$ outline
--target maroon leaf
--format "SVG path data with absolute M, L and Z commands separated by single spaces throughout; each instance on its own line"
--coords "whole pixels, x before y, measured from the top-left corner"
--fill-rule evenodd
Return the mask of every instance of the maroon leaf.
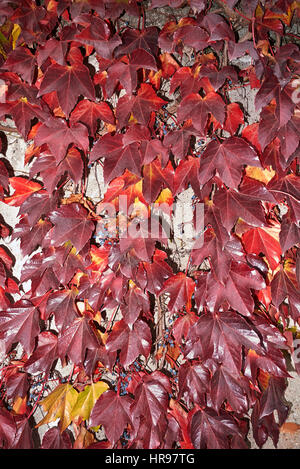
M 237 188 L 241 180 L 243 167 L 246 165 L 261 167 L 260 161 L 256 152 L 246 141 L 239 137 L 231 137 L 221 142 L 214 140 L 208 144 L 201 158 L 199 178 L 201 184 L 205 183 L 212 178 L 216 170 L 224 183 L 231 188 Z
M 50 150 L 55 157 L 58 164 L 65 156 L 68 148 L 71 143 L 86 152 L 89 148 L 88 131 L 85 125 L 80 123 L 76 123 L 69 128 L 65 120 L 59 119 L 51 119 L 40 126 L 35 137 L 35 144 L 40 146 L 46 143 L 49 147 Z
M 69 240 L 76 247 L 77 251 L 81 251 L 88 241 L 89 240 L 94 229 L 94 223 L 88 219 L 88 212 L 77 203 L 63 206 L 51 213 L 50 219 L 54 226 L 51 245 L 60 246 Z
M 105 156 L 104 171 L 104 177 L 105 183 L 109 183 L 115 178 L 123 174 L 126 169 L 139 176 L 141 172 L 141 156 L 137 142 L 125 146 L 123 143 L 123 137 L 120 133 L 113 136 L 106 134 L 98 140 L 92 150 L 90 157 L 91 161 L 94 161 Z
M 160 293 L 160 295 L 164 293 L 170 293 L 170 299 L 168 303 L 168 307 L 169 311 L 173 313 L 178 311 L 182 309 L 185 305 L 190 303 L 192 294 L 195 288 L 195 284 L 193 280 L 185 275 L 185 274 L 180 272 L 166 280 Z
M 178 117 L 179 123 L 188 120 L 186 119 L 191 119 L 195 128 L 202 134 L 205 134 L 205 129 L 209 115 L 212 114 L 216 119 L 219 123 L 223 124 L 225 117 L 225 105 L 222 99 L 218 94 L 214 92 L 210 92 L 203 98 L 198 94 L 194 93 L 190 94 L 183 98 L 179 106 L 178 111 Z
M 224 401 L 228 402 L 233 410 L 238 413 L 242 413 L 247 412 L 249 406 L 247 396 L 249 392 L 249 386 L 246 379 L 239 375 L 232 373 L 228 368 L 221 365 L 218 367 L 213 376 L 210 384 L 211 388 L 211 397 L 214 409 L 218 412 Z
M 151 54 L 145 50 L 141 49 L 137 49 L 131 53 L 129 62 L 127 63 L 120 61 L 112 64 L 109 68 L 107 72 L 108 76 L 105 86 L 106 91 L 109 97 L 112 95 L 115 89 L 118 82 L 124 87 L 128 95 L 132 95 L 136 89 L 138 81 L 137 70 L 142 68 L 156 71 L 157 69 L 156 62 Z
M 31 128 L 33 119 L 37 119 L 41 121 L 41 122 L 45 122 L 50 116 L 44 109 L 42 110 L 39 106 L 29 103 L 26 98 L 22 98 L 10 106 L 7 113 L 11 115 L 15 122 L 17 128 L 20 133 L 26 139 Z
M 93 46 L 98 54 L 102 57 L 108 59 L 112 58 L 112 54 L 115 48 L 121 44 L 121 40 L 118 33 L 111 37 L 110 30 L 108 24 L 98 17 L 92 16 L 87 17 L 88 22 L 88 26 L 75 36 L 75 39 L 79 40 L 81 43 Z
M 170 386 L 168 379 L 163 374 L 158 371 L 156 371 L 150 375 L 147 375 L 137 387 L 135 391 L 135 399 L 131 406 L 130 410 L 133 423 L 135 429 L 134 434 L 139 436 L 143 442 L 143 448 L 154 449 L 159 446 L 164 435 L 167 425 L 166 412 L 169 400 Z
M 208 389 L 209 382 L 210 378 L 210 373 L 208 369 L 204 365 L 200 364 L 195 364 L 193 365 L 188 362 L 180 367 L 178 380 L 179 386 L 179 393 L 178 397 L 180 400 L 183 396 L 189 406 L 192 403 L 202 405 L 205 403 L 205 393 Z
M 216 413 L 213 409 L 207 408 L 203 410 L 199 410 L 193 414 L 190 425 L 191 437 L 193 444 L 196 449 L 230 449 L 230 437 L 238 433 L 238 427 L 231 415 L 223 411 Z
M 31 354 L 34 348 L 36 338 L 40 331 L 39 322 L 39 313 L 35 306 L 28 300 L 20 300 L 15 303 L 13 307 L 10 307 L 0 313 L 1 337 L 4 341 L 6 346 L 6 350 L 9 350 L 12 345 L 16 342 L 20 342 L 28 354 Z
M 153 257 L 153 261 L 148 263 L 143 263 L 144 268 L 146 272 L 147 283 L 146 283 L 145 287 L 150 293 L 155 294 L 159 293 L 165 280 L 172 275 L 172 271 L 171 267 L 167 264 L 165 260 L 166 260 L 167 256 L 165 252 L 159 250 L 155 250 Z
M 250 197 L 232 189 L 227 190 L 225 189 L 220 189 L 214 197 L 214 202 L 219 209 L 220 210 L 221 218 L 226 229 L 230 232 L 238 219 L 241 218 L 249 224 L 255 226 L 265 226 L 266 224 L 264 209 L 259 201 L 254 205 Z
M 55 322 L 58 329 L 61 330 L 66 327 L 70 325 L 78 315 L 75 301 L 77 293 L 78 292 L 74 289 L 70 290 L 62 290 L 51 293 L 48 299 L 46 307 L 46 318 L 48 318 L 53 314 L 55 318 Z
M 125 368 L 135 361 L 136 358 L 141 354 L 148 358 L 151 347 L 151 335 L 150 330 L 147 324 L 140 320 L 136 321 L 133 326 L 129 327 L 124 320 L 120 320 L 115 324 L 111 333 L 110 334 L 106 343 L 106 348 L 108 352 L 114 352 L 120 350 L 120 362 Z
M 82 365 L 85 359 L 87 350 L 93 350 L 99 348 L 99 343 L 97 338 L 87 319 L 84 317 L 77 317 L 71 325 L 60 332 L 58 336 L 58 354 L 61 359 L 64 359 L 67 355 L 74 364 Z
M 132 424 L 132 415 L 130 409 L 133 402 L 132 398 L 127 395 L 122 396 L 110 390 L 108 390 L 100 396 L 92 410 L 89 422 L 91 426 L 103 425 L 108 440 L 114 445 L 119 439 L 127 425 Z
M 23 399 L 27 393 L 29 389 L 30 384 L 27 373 L 19 372 L 16 373 L 11 375 L 10 375 L 6 383 L 6 392 L 8 397 L 10 397 L 14 398 L 16 396 L 14 395 L 19 396 Z
M 17 429 L 15 420 L 13 417 L 12 413 L 11 413 L 4 407 L 2 403 L 1 402 L 0 411 L 0 436 L 1 446 L 8 449 L 8 448 L 12 448 L 12 447 Z
M 49 331 L 42 331 L 38 336 L 38 343 L 36 348 L 33 353 L 25 363 L 24 368 L 28 373 L 36 373 L 42 370 L 46 373 L 49 373 L 54 361 L 58 358 L 57 343 L 57 336 Z
M 119 99 L 118 104 L 116 108 L 116 115 L 120 129 L 127 124 L 131 114 L 140 124 L 147 126 L 152 112 L 157 111 L 167 102 L 161 98 L 156 94 L 154 90 L 150 85 L 146 83 L 142 83 L 139 88 L 136 96 L 125 96 Z
M 300 301 L 299 290 L 294 272 L 286 270 L 280 266 L 280 268 L 273 278 L 271 285 L 272 301 L 274 305 L 278 307 L 284 300 L 285 298 L 289 298 L 289 305 L 291 313 L 295 320 L 298 320 L 300 313 Z
M 241 315 L 228 311 L 217 314 L 206 314 L 201 316 L 198 322 L 191 328 L 186 340 L 185 353 L 186 358 L 191 359 L 199 357 L 203 362 L 207 359 L 212 358 L 218 362 L 221 362 L 225 366 L 234 372 L 240 373 L 242 356 L 242 345 L 248 349 L 261 350 L 259 336 L 255 331 Z
M 75 63 L 77 64 L 63 66 L 58 64 L 52 64 L 47 70 L 42 81 L 38 96 L 42 96 L 53 91 L 55 91 L 62 109 L 68 118 L 77 101 L 80 94 L 87 98 L 93 100 L 95 99 L 95 95 L 94 86 L 90 76 L 88 68 L 84 64 Z
M 230 66 L 223 67 L 220 71 L 213 65 L 209 64 L 206 64 L 201 67 L 199 75 L 200 78 L 204 77 L 208 78 L 215 91 L 217 91 L 225 83 L 226 79 L 230 79 L 233 83 L 237 81 L 237 74 L 234 68 Z
M 126 29 L 122 36 L 122 45 L 118 47 L 114 54 L 118 57 L 122 55 L 131 53 L 138 49 L 142 49 L 149 53 L 155 57 L 157 53 L 158 49 L 157 45 L 158 35 L 158 31 L 156 27 L 149 27 L 141 31 L 130 28 Z
M 114 115 L 111 109 L 107 103 L 103 102 L 98 103 L 87 100 L 80 101 L 72 112 L 70 117 L 70 121 L 71 125 L 73 125 L 80 122 L 86 125 L 91 135 L 94 137 L 97 129 L 97 124 L 98 120 L 100 120 L 113 124 L 115 123 Z
M 72 442 L 69 434 L 66 429 L 62 434 L 58 427 L 51 427 L 53 428 L 48 429 L 43 436 L 41 447 L 43 449 L 52 449 L 56 450 L 61 449 L 72 449 Z
M 35 57 L 26 46 L 19 46 L 14 50 L 10 53 L 4 65 L 7 70 L 12 71 L 19 74 L 23 79 L 29 83 L 32 84 L 34 76 L 35 66 L 36 61 Z
M 279 425 L 281 426 L 285 421 L 289 411 L 289 406 L 284 397 L 284 392 L 286 387 L 285 380 L 281 378 L 276 378 L 272 377 L 269 381 L 267 389 L 263 393 L 261 397 L 260 404 L 260 417 L 261 419 L 271 414 L 275 411 L 277 411 L 279 418 Z

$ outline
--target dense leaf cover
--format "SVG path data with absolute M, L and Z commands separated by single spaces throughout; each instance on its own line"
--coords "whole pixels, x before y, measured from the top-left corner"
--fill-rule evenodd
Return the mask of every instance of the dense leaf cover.
M 0 331 L 1 357 L 0 446 L 6 448 L 231 448 L 246 448 L 250 422 L 255 442 L 262 447 L 269 437 L 277 444 L 280 428 L 290 411 L 284 397 L 288 377 L 287 356 L 297 357 L 300 317 L 300 257 L 299 253 L 300 185 L 298 176 L 299 142 L 299 48 L 289 26 L 300 15 L 295 0 L 233 1 L 180 0 L 141 2 L 133 0 L 0 0 L 0 39 L 1 119 L 12 118 L 20 135 L 29 143 L 23 159 L 30 176 L 14 174 L 6 158 L 0 160 L 0 201 L 19 209 L 19 221 L 12 232 L 1 217 L 0 237 L 19 239 L 24 262 L 20 280 L 13 277 L 14 257 L 3 244 L 0 248 Z M 204 240 L 197 240 L 183 269 L 172 255 L 173 230 L 169 240 L 162 229 L 156 237 L 146 236 L 154 203 L 169 206 L 189 187 L 193 190 L 193 205 L 204 204 Z M 137 212 L 143 229 L 136 237 L 131 230 L 126 238 L 111 230 L 100 208 L 108 202 L 117 208 L 118 226 L 130 227 Z M 86 195 L 88 176 L 96 166 L 101 166 L 106 190 L 99 205 Z M 234 91 L 238 89 L 254 94 L 258 120 L 253 122 Z M 162 27 L 151 24 L 151 14 L 165 5 L 176 9 Z M 133 204 L 134 213 L 124 214 L 118 207 L 122 195 Z M 35 437 L 37 427 L 47 426 L 39 444 Z M 57 366 L 71 370 L 67 378 L 61 379 Z M 241 67 L 240 57 L 249 60 Z M 1 149 L 5 156 L 4 135 Z M 66 191 L 73 181 L 73 192 Z M 39 408 L 44 418 L 37 419 Z

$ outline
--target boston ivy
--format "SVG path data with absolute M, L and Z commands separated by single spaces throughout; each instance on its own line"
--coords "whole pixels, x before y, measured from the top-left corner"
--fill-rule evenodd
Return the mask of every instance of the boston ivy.
M 19 221 L 12 231 L 1 217 L 0 234 L 4 241 L 18 239 L 25 260 L 19 280 L 13 276 L 14 257 L 3 244 L 0 248 L 0 333 L 1 355 L 0 446 L 4 448 L 229 448 L 246 448 L 250 425 L 255 442 L 261 448 L 270 436 L 276 446 L 280 428 L 290 411 L 284 397 L 288 376 L 286 357 L 292 356 L 296 370 L 300 370 L 297 358 L 300 313 L 299 198 L 299 39 L 291 28 L 299 16 L 297 1 L 232 1 L 180 0 L 141 2 L 133 0 L 0 0 L 0 29 L 1 129 L 9 131 L 5 119 L 10 118 L 14 128 L 28 144 L 23 164 L 28 176 L 13 173 L 8 160 L 0 160 L 0 201 L 19 209 Z M 203 237 L 198 231 L 192 248 L 179 250 L 173 224 L 168 235 L 161 217 L 155 237 L 149 224 L 157 207 L 167 212 L 187 188 L 192 192 L 191 206 L 203 205 Z M 104 188 L 100 202 L 86 194 L 90 174 L 98 168 L 103 172 Z M 256 123 L 237 98 L 236 90 L 255 97 Z M 126 198 L 133 211 L 124 212 L 119 204 Z M 46 428 L 37 444 L 36 428 Z M 104 214 L 108 206 L 114 209 L 114 218 Z M 185 266 L 178 260 L 183 253 L 187 254 Z M 2 151 L 5 156 L 5 138 L 2 132 Z M 152 14 L 165 18 L 164 25 Z M 68 376 L 59 373 L 68 368 Z

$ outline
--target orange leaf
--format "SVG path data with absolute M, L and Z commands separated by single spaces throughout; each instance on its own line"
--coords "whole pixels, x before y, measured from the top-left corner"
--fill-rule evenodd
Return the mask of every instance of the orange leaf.
M 275 173 L 276 172 L 272 169 L 267 169 L 269 168 L 264 169 L 256 167 L 251 166 L 247 166 L 246 169 L 246 175 L 252 178 L 253 179 L 257 180 L 266 184 L 274 177 Z
M 280 428 L 280 432 L 282 433 L 293 434 L 299 431 L 300 427 L 300 425 L 294 422 L 285 422 Z
M 243 234 L 242 238 L 246 251 L 257 254 L 263 253 L 268 261 L 270 268 L 274 271 L 277 267 L 281 259 L 281 247 L 279 241 L 279 228 L 275 225 L 269 228 L 254 228 L 249 230 Z
M 105 270 L 107 266 L 109 250 L 108 248 L 103 246 L 99 248 L 93 245 L 91 248 L 90 253 L 92 262 L 88 268 L 88 269 L 92 270 L 95 275 L 98 280 L 101 275 L 101 273 Z
M 11 185 L 15 190 L 13 195 L 5 198 L 4 201 L 7 204 L 13 206 L 19 206 L 33 193 L 40 190 L 42 188 L 41 184 L 22 177 L 10 177 L 9 181 Z
M 26 396 L 23 398 L 19 396 L 18 396 L 13 405 L 13 410 L 16 414 L 23 415 L 26 413 L 27 407 L 27 398 Z

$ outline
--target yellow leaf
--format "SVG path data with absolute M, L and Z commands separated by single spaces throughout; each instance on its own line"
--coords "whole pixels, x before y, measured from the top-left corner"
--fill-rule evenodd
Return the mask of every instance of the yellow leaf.
M 62 433 L 72 421 L 72 411 L 75 404 L 77 400 L 78 392 L 68 383 L 58 385 L 45 399 L 43 399 L 40 403 L 46 413 L 45 417 L 38 423 L 37 427 L 50 422 L 54 421 L 59 418 L 60 419 L 59 426 Z
M 14 24 L 14 26 L 11 34 L 12 40 L 12 48 L 15 49 L 17 40 L 21 32 L 21 28 L 18 24 Z
M 76 403 L 72 411 L 72 418 L 80 417 L 84 420 L 89 419 L 90 414 L 97 400 L 100 396 L 102 394 L 108 389 L 108 385 L 105 382 L 99 381 L 96 383 L 92 383 L 91 385 L 87 385 L 83 391 L 78 394 Z
M 172 205 L 173 201 L 174 201 L 172 193 L 169 188 L 166 188 L 162 190 L 159 195 L 155 202 L 155 204 L 165 204 Z
M 257 180 L 266 184 L 274 177 L 275 173 L 275 172 L 272 168 L 268 169 L 269 168 L 263 169 L 257 167 L 247 166 L 246 169 L 246 174 L 247 176 Z

